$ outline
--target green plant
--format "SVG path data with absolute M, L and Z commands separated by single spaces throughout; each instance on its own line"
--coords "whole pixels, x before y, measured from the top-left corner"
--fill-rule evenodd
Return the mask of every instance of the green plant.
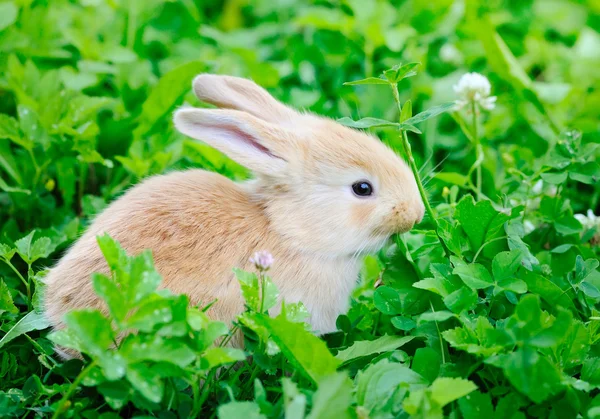
M 592 0 L 530 0 L 517 2 L 453 1 L 224 1 L 5 1 L 0 4 L 0 379 L 0 417 L 246 417 L 324 418 L 335 417 L 600 417 L 599 373 L 600 223 L 599 108 L 599 10 Z M 407 159 L 429 208 L 424 222 L 376 255 L 367 256 L 349 311 L 337 319 L 338 332 L 317 338 L 305 328 L 306 311 L 301 304 L 277 304 L 277 290 L 265 271 L 236 272 L 247 307 L 231 326 L 209 320 L 201 307 L 190 307 L 186 298 L 162 290 L 149 253 L 129 257 L 108 236 L 98 238 L 113 274 L 91 277 L 108 310 L 70 312 L 65 330 L 50 332 L 42 311 L 44 273 L 102 209 L 132 185 L 153 174 L 193 167 L 216 171 L 236 180 L 248 177 L 245 170 L 208 147 L 177 135 L 170 122 L 171 111 L 183 102 L 195 100 L 189 89 L 193 76 L 206 71 L 250 77 L 285 102 L 328 116 L 360 129 L 369 129 Z M 482 102 L 454 103 L 466 99 L 452 88 L 470 71 L 486 75 L 497 101 L 494 109 L 483 111 Z M 54 343 L 83 352 L 83 357 L 66 361 L 54 351 Z M 243 352 L 227 346 L 233 341 L 243 341 Z

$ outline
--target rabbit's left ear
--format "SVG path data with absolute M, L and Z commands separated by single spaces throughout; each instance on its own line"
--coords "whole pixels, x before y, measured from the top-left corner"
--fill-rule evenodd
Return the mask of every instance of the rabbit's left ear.
M 229 76 L 223 76 L 211 74 L 200 74 L 193 80 L 193 88 L 196 95 L 201 101 L 209 103 L 221 108 L 241 110 L 263 120 L 276 124 L 286 125 L 300 116 L 298 112 L 279 102 L 264 89 L 252 81 L 247 79 Z
M 256 173 L 274 176 L 283 174 L 287 169 L 289 160 L 294 157 L 294 150 L 296 142 L 293 134 L 281 127 L 267 122 L 241 111 L 218 109 L 199 109 L 191 108 L 181 108 L 175 112 L 174 121 L 176 128 L 185 135 L 204 142 L 227 155 L 232 159 Z

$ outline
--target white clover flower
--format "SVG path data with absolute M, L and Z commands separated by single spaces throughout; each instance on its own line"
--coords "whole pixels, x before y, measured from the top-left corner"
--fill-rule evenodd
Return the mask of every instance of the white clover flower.
M 260 271 L 265 271 L 269 270 L 274 261 L 272 254 L 267 251 L 258 251 L 248 260 Z
M 471 73 L 467 73 L 462 76 L 457 84 L 452 87 L 459 97 L 459 98 L 456 102 L 456 109 L 459 110 L 468 105 L 474 103 L 479 107 L 488 111 L 494 109 L 497 96 L 490 96 L 491 90 L 491 85 L 488 79 L 484 76 L 478 73 L 473 72 Z
M 600 216 L 596 216 L 590 208 L 586 214 L 575 214 L 574 217 L 581 223 L 583 227 L 587 230 L 597 227 L 600 229 Z

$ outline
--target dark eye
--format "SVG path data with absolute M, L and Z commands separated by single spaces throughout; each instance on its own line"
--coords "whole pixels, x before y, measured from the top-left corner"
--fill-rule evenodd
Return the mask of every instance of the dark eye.
M 352 189 L 355 195 L 356 195 L 360 197 L 364 197 L 372 195 L 373 191 L 373 187 L 372 186 L 369 182 L 365 181 L 358 181 L 352 185 Z

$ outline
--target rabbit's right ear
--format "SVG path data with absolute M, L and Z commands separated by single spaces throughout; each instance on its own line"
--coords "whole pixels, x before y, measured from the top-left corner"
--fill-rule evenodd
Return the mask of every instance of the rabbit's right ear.
M 267 122 L 241 111 L 220 109 L 200 109 L 189 107 L 183 107 L 176 111 L 174 117 L 174 124 L 180 132 L 192 138 L 202 141 L 225 154 L 234 160 L 256 173 L 275 176 L 285 173 L 289 162 L 296 155 L 295 148 L 297 144 L 295 136 L 289 131 L 277 125 Z
M 285 125 L 291 122 L 299 116 L 297 112 L 278 101 L 263 88 L 252 81 L 247 79 L 229 76 L 223 76 L 211 74 L 200 74 L 193 80 L 193 88 L 196 95 L 200 100 L 217 106 L 217 107 L 244 111 L 268 122 Z

